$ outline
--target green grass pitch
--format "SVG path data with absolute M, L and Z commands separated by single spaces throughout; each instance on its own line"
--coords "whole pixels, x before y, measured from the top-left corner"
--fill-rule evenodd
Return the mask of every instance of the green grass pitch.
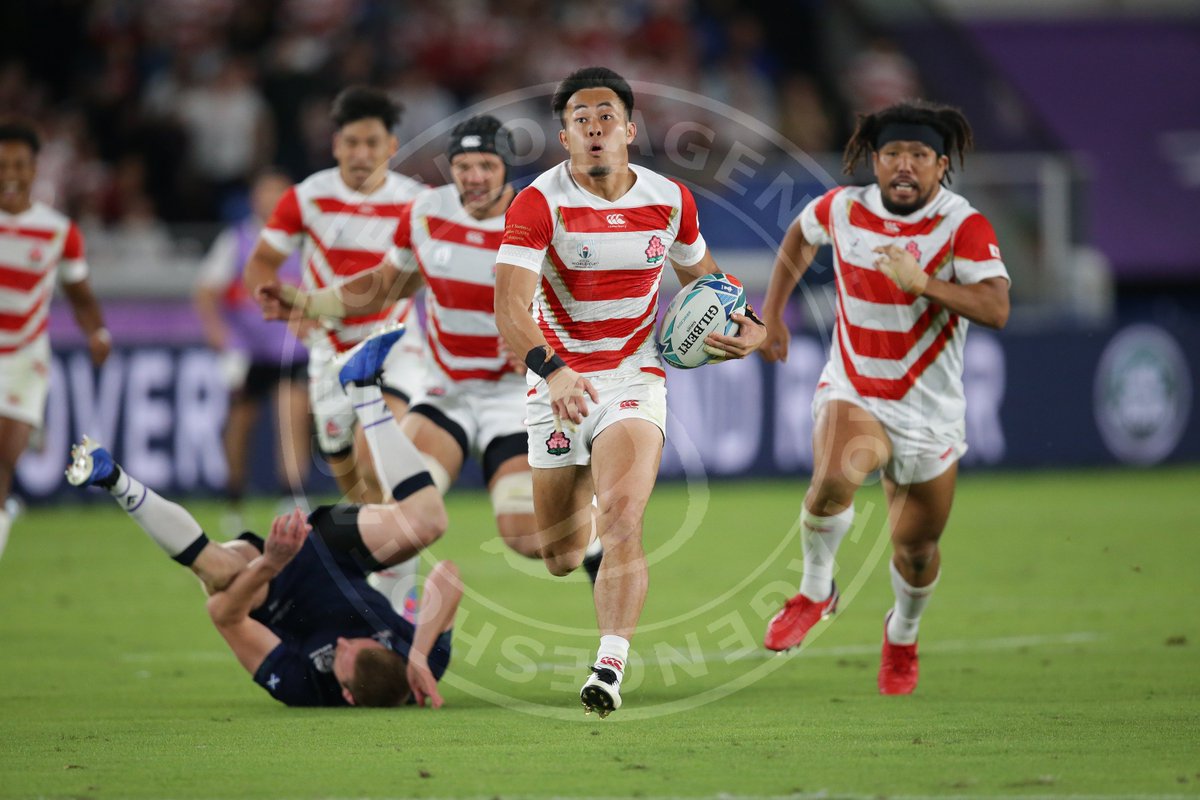
M 645 527 L 652 582 L 624 693 L 626 706 L 606 720 L 583 716 L 577 693 L 597 639 L 586 578 L 551 579 L 537 563 L 520 561 L 498 546 L 485 496 L 469 492 L 450 495 L 451 529 L 435 554 L 456 559 L 468 584 L 442 710 L 291 710 L 275 703 L 244 674 L 208 624 L 198 586 L 109 502 L 30 512 L 18 520 L 0 567 L 0 797 L 174 798 L 593 797 L 1200 797 L 1200 468 L 964 476 L 943 546 L 943 579 L 923 622 L 921 685 L 911 698 L 881 698 L 874 689 L 882 618 L 891 601 L 879 487 L 860 493 L 857 528 L 839 554 L 843 604 L 834 620 L 819 624 L 800 653 L 769 657 L 760 647 L 765 620 L 798 580 L 797 516 L 803 482 L 662 485 L 654 496 Z M 205 528 L 216 530 L 219 505 L 190 504 Z M 253 506 L 254 522 L 264 531 L 271 506 Z

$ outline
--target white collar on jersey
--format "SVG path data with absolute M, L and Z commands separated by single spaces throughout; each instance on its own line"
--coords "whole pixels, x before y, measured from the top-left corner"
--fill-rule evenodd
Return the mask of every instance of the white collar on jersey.
M 569 184 L 595 203 L 610 205 L 626 202 L 629 197 L 644 183 L 640 168 L 631 162 L 627 164 L 635 178 L 634 182 L 624 194 L 612 200 L 609 200 L 597 195 L 580 185 L 575 179 L 570 168 L 569 158 L 561 164 Z

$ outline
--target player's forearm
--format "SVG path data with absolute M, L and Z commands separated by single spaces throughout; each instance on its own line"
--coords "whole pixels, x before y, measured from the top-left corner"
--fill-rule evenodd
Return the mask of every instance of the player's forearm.
M 923 296 L 972 322 L 996 329 L 1003 328 L 1007 321 L 1010 309 L 1008 282 L 1002 278 L 992 278 L 975 284 L 964 285 L 932 278 L 927 281 Z
M 786 233 L 773 266 L 763 307 L 763 316 L 767 319 L 781 319 L 788 300 L 811 263 L 817 248 L 806 241 L 798 220 L 791 225 Z
M 532 348 L 548 346 L 546 340 L 540 329 L 531 316 L 530 309 L 537 277 L 533 272 L 509 265 L 498 264 L 495 294 L 495 311 L 497 328 L 506 346 L 519 358 L 523 359 Z
M 86 279 L 78 282 L 63 284 L 63 290 L 72 308 L 73 315 L 78 326 L 85 335 L 89 336 L 105 328 L 102 312 L 88 281 Z
M 462 586 L 456 566 L 452 562 L 445 561 L 437 563 L 426 579 L 411 650 L 421 656 L 427 657 L 434 646 L 438 637 L 451 626 L 462 595 Z
M 253 609 L 255 600 L 260 591 L 279 573 L 280 568 L 270 562 L 265 557 L 259 556 L 237 575 L 225 590 L 214 594 L 208 599 L 208 609 L 213 622 L 218 626 L 234 625 L 247 617 Z
M 211 348 L 219 350 L 223 349 L 226 336 L 225 324 L 220 315 L 216 289 L 205 286 L 198 289 L 194 299 L 194 305 L 203 329 L 205 338 Z
M 358 274 L 337 285 L 336 291 L 346 315 L 352 316 L 375 313 L 389 307 L 401 299 L 411 297 L 420 287 L 422 282 L 418 273 L 402 272 L 391 264 L 385 262 L 374 268 Z
M 260 286 L 277 279 L 278 272 L 286 256 L 260 240 L 246 263 L 243 272 L 243 282 L 246 288 L 251 294 Z

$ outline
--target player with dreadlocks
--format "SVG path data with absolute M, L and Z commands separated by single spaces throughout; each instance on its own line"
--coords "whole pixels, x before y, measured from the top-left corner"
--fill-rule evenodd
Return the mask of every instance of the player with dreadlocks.
M 917 626 L 941 573 L 938 543 L 950 513 L 959 459 L 966 450 L 963 348 L 969 321 L 1001 329 L 1009 314 L 1009 278 L 991 224 L 962 197 L 948 190 L 953 155 L 961 165 L 974 140 L 968 122 L 958 109 L 914 100 L 861 117 L 844 153 L 846 174 L 869 157 L 877 181 L 866 187 L 837 187 L 807 205 L 788 230 L 776 260 L 764 308 L 768 334 L 761 351 L 768 362 L 786 360 L 790 335 L 782 317 L 788 299 L 821 245 L 832 245 L 838 310 L 829 357 L 814 395 L 814 470 L 800 516 L 804 569 L 799 591 L 770 622 L 764 639 L 767 649 L 782 651 L 798 646 L 817 621 L 835 612 L 839 594 L 833 579 L 837 546 L 854 524 L 854 493 L 874 471 L 883 470 L 893 549 L 890 570 L 896 604 L 887 612 L 878 685 L 882 694 L 909 694 L 917 686 Z

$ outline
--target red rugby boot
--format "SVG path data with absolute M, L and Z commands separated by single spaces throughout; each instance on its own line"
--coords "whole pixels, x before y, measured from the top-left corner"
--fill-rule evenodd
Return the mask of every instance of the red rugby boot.
M 885 617 L 884 633 L 880 668 L 878 676 L 878 685 L 880 693 L 884 695 L 906 695 L 913 693 L 918 681 L 918 665 L 917 644 L 905 645 L 889 643 L 887 636 L 887 622 L 891 614 L 890 610 Z
M 769 622 L 764 639 L 764 645 L 767 649 L 775 651 L 784 651 L 800 645 L 808 632 L 817 622 L 832 615 L 836 611 L 839 595 L 835 582 L 829 597 L 823 601 L 815 601 L 804 595 L 797 594 L 788 600 L 784 606 Z

